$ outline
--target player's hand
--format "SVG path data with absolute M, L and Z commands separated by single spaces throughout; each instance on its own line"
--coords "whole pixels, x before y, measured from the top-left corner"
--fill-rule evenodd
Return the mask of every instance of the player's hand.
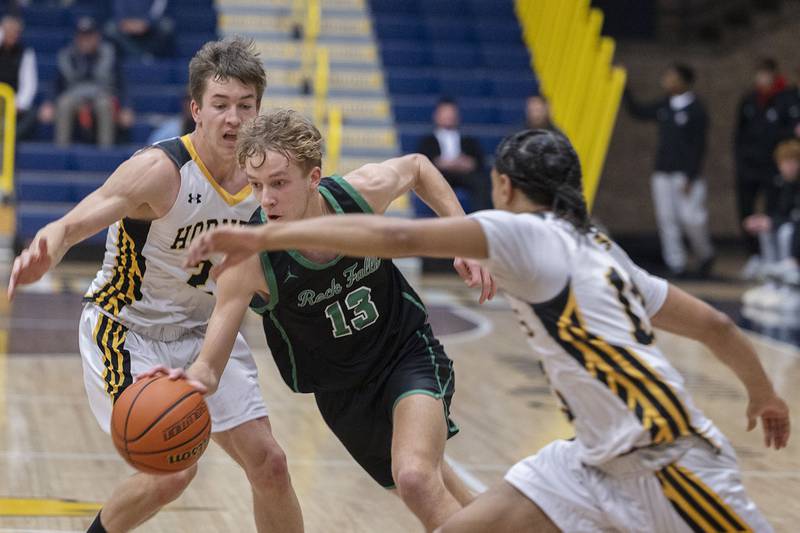
M 205 394 L 209 391 L 206 385 L 195 379 L 190 378 L 184 369 L 180 368 L 169 368 L 163 365 L 157 365 L 144 372 L 140 373 L 135 376 L 135 381 L 160 375 L 165 375 L 171 380 L 175 380 L 182 379 L 186 380 L 189 385 L 202 394 Z
M 460 258 L 454 259 L 454 267 L 469 288 L 481 287 L 481 294 L 479 300 L 479 304 L 492 299 L 496 293 L 496 285 L 493 278 L 487 269 L 481 266 L 479 262 L 472 260 Z
M 252 228 L 223 227 L 205 233 L 193 240 L 189 248 L 184 267 L 195 267 L 203 260 L 214 254 L 224 254 L 223 260 L 212 267 L 210 274 L 215 280 L 224 271 L 240 263 L 260 251 L 257 244 L 258 240 Z
M 788 407 L 782 399 L 774 393 L 764 399 L 751 398 L 747 410 L 748 425 L 747 430 L 751 431 L 756 427 L 759 417 L 763 425 L 765 445 L 768 448 L 772 447 L 777 450 L 783 448 L 787 445 L 790 434 L 790 416 Z
M 50 268 L 52 264 L 51 258 L 48 252 L 48 246 L 46 238 L 42 237 L 34 240 L 30 247 L 22 251 L 19 256 L 15 258 L 12 269 L 8 285 L 7 294 L 9 300 L 13 299 L 18 285 L 29 284 L 39 280 Z

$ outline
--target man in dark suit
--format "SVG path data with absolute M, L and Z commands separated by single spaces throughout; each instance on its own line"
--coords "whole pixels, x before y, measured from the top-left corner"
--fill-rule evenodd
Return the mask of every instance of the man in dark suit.
M 441 172 L 453 188 L 462 188 L 468 190 L 473 210 L 487 209 L 491 207 L 490 180 L 485 171 L 483 151 L 477 139 L 463 135 L 459 131 L 460 119 L 458 106 L 454 100 L 443 97 L 438 103 L 434 111 L 433 118 L 435 128 L 432 133 L 422 138 L 419 144 L 418 152 L 428 157 Z

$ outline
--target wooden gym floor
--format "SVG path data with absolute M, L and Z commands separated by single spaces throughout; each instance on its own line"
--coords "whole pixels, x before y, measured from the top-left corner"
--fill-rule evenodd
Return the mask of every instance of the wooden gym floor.
M 0 296 L 0 533 L 84 531 L 117 482 L 131 472 L 114 451 L 109 437 L 100 431 L 86 403 L 77 344 L 77 323 L 81 308 L 80 295 L 94 269 L 64 265 L 42 290 L 23 292 L 11 306 Z M 463 431 L 449 442 L 446 455 L 476 490 L 499 482 L 508 467 L 554 439 L 571 436 L 571 429 L 558 409 L 511 313 L 501 301 L 478 309 L 469 292 L 450 276 L 427 278 L 419 287 L 429 306 L 434 327 L 456 364 L 457 383 L 452 412 Z M 398 498 L 378 487 L 363 473 L 321 421 L 312 396 L 292 393 L 280 379 L 266 347 L 257 317 L 249 316 L 244 331 L 256 355 L 276 437 L 287 452 L 294 485 L 300 499 L 308 532 L 361 532 L 402 533 L 422 530 Z M 800 516 L 800 446 L 797 434 L 787 449 L 777 452 L 764 449 L 760 432 L 745 433 L 745 394 L 733 375 L 697 344 L 662 332 L 657 341 L 685 377 L 698 405 L 718 424 L 736 446 L 748 491 L 778 532 L 796 531 Z M 139 530 L 144 532 L 209 533 L 254 531 L 248 486 L 241 470 L 213 444 L 201 461 L 200 474 L 183 496 Z M 771 376 L 795 412 L 800 408 L 800 351 L 789 345 L 755 335 L 751 336 Z M 730 298 L 731 289 L 708 287 L 704 291 L 720 298 Z

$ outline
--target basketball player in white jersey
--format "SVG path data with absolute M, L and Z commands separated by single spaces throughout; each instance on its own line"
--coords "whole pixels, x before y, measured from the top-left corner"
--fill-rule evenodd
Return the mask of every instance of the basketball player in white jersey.
M 761 418 L 767 447 L 783 448 L 790 435 L 789 410 L 772 386 L 751 344 L 726 315 L 637 267 L 618 246 L 590 225 L 582 194 L 580 163 L 569 141 L 558 133 L 529 129 L 506 138 L 498 148 L 492 174 L 494 211 L 482 211 L 471 216 L 414 221 L 360 215 L 268 225 L 250 229 L 225 229 L 203 235 L 193 243 L 188 257 L 191 265 L 216 252 L 226 256 L 215 268 L 216 275 L 260 251 L 299 247 L 381 257 L 424 255 L 439 257 L 461 256 L 481 259 L 507 295 L 550 382 L 575 426 L 575 439 L 555 441 L 511 468 L 501 483 L 452 516 L 439 531 L 482 532 L 562 531 L 571 532 L 622 531 L 651 532 L 746 531 L 767 532 L 772 530 L 744 490 L 733 449 L 723 434 L 695 407 L 680 376 L 654 343 L 652 325 L 702 342 L 739 377 L 748 392 L 747 421 L 752 430 Z
M 259 205 L 235 159 L 236 135 L 242 123 L 256 116 L 267 81 L 262 63 L 251 44 L 238 38 L 208 43 L 194 56 L 189 67 L 191 107 L 197 129 L 184 137 L 167 140 L 140 151 L 121 165 L 98 190 L 89 195 L 65 216 L 42 229 L 14 263 L 8 291 L 11 298 L 17 285 L 35 282 L 58 263 L 70 247 L 108 226 L 105 260 L 86 295 L 80 323 L 80 349 L 83 361 L 85 385 L 90 405 L 102 429 L 108 433 L 113 402 L 133 380 L 133 376 L 159 363 L 179 367 L 188 366 L 199 352 L 214 303 L 215 282 L 209 278 L 210 261 L 189 270 L 183 266 L 189 242 L 200 233 L 221 225 L 246 223 Z M 245 471 L 251 484 L 257 531 L 303 531 L 300 506 L 291 485 L 284 453 L 274 440 L 257 380 L 257 369 L 247 345 L 240 333 L 216 394 L 207 398 L 215 440 Z M 88 531 L 122 532 L 138 526 L 183 492 L 198 471 L 196 465 L 180 473 L 165 475 L 136 474 L 119 484 Z

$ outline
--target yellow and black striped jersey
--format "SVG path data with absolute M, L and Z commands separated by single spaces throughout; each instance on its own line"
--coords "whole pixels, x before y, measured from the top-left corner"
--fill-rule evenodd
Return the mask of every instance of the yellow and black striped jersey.
M 188 135 L 156 143 L 153 147 L 164 151 L 179 168 L 181 183 L 174 205 L 166 215 L 151 222 L 124 218 L 108 228 L 104 261 L 84 298 L 94 303 L 107 315 L 132 330 L 154 339 L 167 341 L 177 339 L 190 330 L 205 327 L 213 310 L 215 283 L 209 276 L 212 263 L 206 260 L 196 269 L 184 269 L 183 263 L 189 244 L 199 234 L 221 224 L 246 224 L 258 205 L 248 185 L 233 196 L 222 189 L 199 158 Z
M 650 319 L 662 306 L 667 294 L 667 283 L 637 267 L 622 250 L 600 232 L 580 233 L 569 223 L 550 214 L 515 214 L 498 211 L 483 211 L 472 215 L 480 223 L 487 238 L 489 257 L 484 262 L 509 300 L 536 355 L 540 359 L 553 389 L 573 421 L 584 464 L 597 465 L 641 447 L 671 443 L 680 437 L 695 434 L 707 439 L 713 444 L 718 441 L 719 431 L 694 405 L 679 374 L 656 346 Z

